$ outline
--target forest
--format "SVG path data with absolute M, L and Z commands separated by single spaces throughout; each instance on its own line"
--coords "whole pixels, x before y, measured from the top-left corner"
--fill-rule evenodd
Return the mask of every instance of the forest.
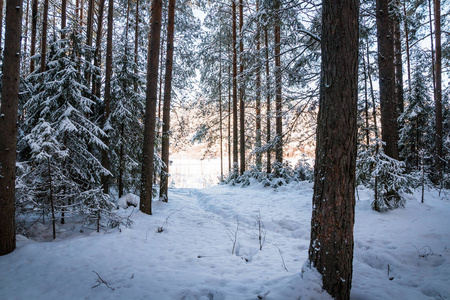
M 115 244 L 121 234 L 130 240 L 142 240 L 136 250 L 144 256 L 147 241 L 158 240 L 171 252 L 181 251 L 183 236 L 197 236 L 203 224 L 210 224 L 204 233 L 214 240 L 220 227 L 233 256 L 247 263 L 282 259 L 282 272 L 301 273 L 302 280 L 282 277 L 274 271 L 267 285 L 256 275 L 259 288 L 234 287 L 227 278 L 211 285 L 228 287 L 223 290 L 176 290 L 163 286 L 146 294 L 139 283 L 127 283 L 118 277 L 112 285 L 96 269 L 94 295 L 76 291 L 67 298 L 92 297 L 124 299 L 131 291 L 116 291 L 128 284 L 138 291 L 132 299 L 295 299 L 303 296 L 311 299 L 399 299 L 405 286 L 414 286 L 414 291 L 406 289 L 412 299 L 449 299 L 450 291 L 437 275 L 450 276 L 449 236 L 445 212 L 449 212 L 450 154 L 449 16 L 450 6 L 447 0 L 321 0 L 232 0 L 228 1 L 122 0 L 0 0 L 0 266 L 13 273 L 21 266 L 5 259 L 28 251 L 54 251 L 87 234 L 82 243 L 90 254 Z M 423 286 L 404 274 L 412 272 L 429 275 L 411 267 L 400 272 L 402 263 L 390 256 L 382 262 L 370 254 L 366 236 L 373 234 L 378 251 L 388 251 L 384 234 L 370 228 L 397 231 L 404 226 L 405 210 L 421 222 L 419 243 L 398 251 L 411 252 L 430 263 L 431 284 Z M 217 186 L 202 190 L 174 184 L 171 166 L 179 153 L 195 153 L 196 158 L 221 160 Z M 375 286 L 365 287 L 355 275 L 366 265 L 388 274 L 389 281 L 395 281 L 400 294 L 382 294 L 382 280 L 375 280 Z M 0 298 L 14 299 L 19 289 L 1 272 Z M 247 273 L 232 268 L 234 262 L 221 253 L 223 272 Z M 224 248 L 195 254 L 198 260 L 206 260 L 218 253 L 230 252 Z M 258 242 L 260 253 L 244 243 L 242 234 L 246 233 Z M 170 257 L 160 257 L 166 266 L 158 271 L 172 273 Z M 173 267 L 196 271 L 194 265 L 185 261 Z M 195 252 L 190 239 L 181 255 Z M 116 249 L 133 256 L 133 249 L 120 246 Z M 67 257 L 84 250 L 72 245 Z M 402 245 L 416 238 L 409 235 L 398 240 Z M 366 216 L 367 223 L 358 227 L 359 214 Z M 274 239 L 262 254 L 265 237 Z M 95 294 L 101 286 L 112 295 Z M 425 230 L 438 231 L 430 241 Z M 184 220 L 193 232 L 176 223 Z M 90 248 L 97 235 L 103 241 Z M 209 286 L 208 276 L 197 285 Z M 263 267 L 251 270 L 256 274 L 266 271 Z M 294 251 L 282 248 L 297 243 Z M 139 269 L 139 274 L 146 278 L 152 276 Z M 391 224 L 392 228 L 382 226 L 377 220 Z M 365 292 L 380 291 L 366 298 Z M 433 218 L 443 223 L 431 225 Z M 31 286 L 39 285 L 30 277 Z M 42 299 L 54 299 L 50 293 Z M 285 264 L 295 264 L 295 271 Z M 396 283 L 402 276 L 405 283 Z

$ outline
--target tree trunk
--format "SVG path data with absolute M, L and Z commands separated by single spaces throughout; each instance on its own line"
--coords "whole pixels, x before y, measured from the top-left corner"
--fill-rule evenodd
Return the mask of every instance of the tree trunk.
M 38 4 L 38 0 L 32 0 L 32 19 L 31 38 L 30 53 L 30 57 L 33 57 L 36 53 L 36 44 L 37 24 L 37 20 Z M 35 69 L 35 61 L 34 59 L 30 59 L 30 73 L 33 73 Z
M 135 65 L 134 70 L 134 72 L 137 76 L 138 72 L 138 57 L 139 41 L 138 36 L 139 38 L 139 0 L 136 0 L 136 5 L 135 24 L 135 40 L 134 59 Z M 138 86 L 137 81 L 135 81 L 134 86 L 134 90 L 137 94 L 138 88 Z
M 174 42 L 174 30 L 175 8 L 175 0 L 169 0 L 168 15 L 167 40 L 166 66 L 165 75 L 164 95 L 163 116 L 162 141 L 162 153 L 161 157 L 164 164 L 161 174 L 160 191 L 160 200 L 164 202 L 168 202 L 168 186 L 169 162 L 169 154 L 170 122 L 170 105 L 171 101 L 172 79 L 173 62 Z
M 240 59 L 239 84 L 239 97 L 240 109 L 239 113 L 240 119 L 240 174 L 242 175 L 245 171 L 246 167 L 245 166 L 245 152 L 246 148 L 245 143 L 245 103 L 244 101 L 245 95 L 244 83 L 245 85 L 244 74 L 244 59 L 243 54 L 244 50 L 243 37 L 242 26 L 243 28 L 243 0 L 240 0 L 239 5 L 239 55 Z
M 22 51 L 24 54 L 28 53 L 27 51 L 28 41 L 28 37 L 29 17 L 29 1 L 31 0 L 27 0 L 26 4 L 25 23 L 24 41 Z M 25 65 L 25 60 L 26 59 L 22 60 L 22 69 L 24 74 L 25 74 L 26 64 Z M 0 24 L 0 40 L 1 42 L 1 37 L 2 27 L 1 29 L 2 24 Z M 0 19 L 3 20 L 3 14 Z M 3 0 L 0 0 L 2 2 L 3 4 Z M 0 53 L 1 55 L 1 51 Z
M 276 162 L 280 165 L 283 161 L 283 156 L 282 149 L 283 145 L 282 138 L 282 86 L 281 63 L 280 48 L 281 44 L 280 11 L 280 0 L 275 0 L 274 4 L 275 16 L 274 36 L 275 38 L 275 86 L 276 108 L 276 135 L 275 154 Z
M 41 58 L 40 62 L 41 62 L 40 68 L 40 72 L 44 72 L 45 71 L 46 63 L 46 59 L 47 39 L 48 17 L 48 0 L 44 0 L 43 22 L 42 30 L 41 49 Z
M 228 68 L 229 81 L 228 82 L 228 170 L 230 174 L 232 170 L 232 164 L 231 145 L 231 138 L 232 140 L 231 133 L 231 85 L 231 65 L 229 65 Z
M 48 168 L 49 186 L 49 194 L 51 209 L 52 219 L 52 223 L 53 239 L 57 238 L 56 237 L 56 224 L 55 211 L 55 207 L 53 193 L 53 186 L 52 182 L 51 169 L 50 158 L 48 158 L 47 164 Z
M 0 109 L 0 198 L 0 255 L 4 255 L 13 251 L 16 247 L 15 232 L 15 178 L 17 135 L 17 119 L 19 88 L 20 58 L 21 43 L 22 10 L 23 0 L 6 0 L 5 41 L 3 67 L 3 84 Z
M 221 174 L 220 179 L 222 182 L 223 178 L 223 130 L 222 109 L 222 38 L 220 35 L 219 40 L 219 82 L 218 86 L 219 102 L 219 126 L 220 148 L 220 166 Z M 220 31 L 221 33 L 221 29 L 220 27 Z
M 3 10 L 4 0 L 0 0 L 0 57 L 2 53 L 2 41 L 3 19 Z
M 101 42 L 103 31 L 103 19 L 105 0 L 100 0 L 99 2 L 98 13 L 97 30 L 96 43 L 96 47 L 94 53 L 94 66 L 98 68 L 100 67 L 101 61 Z M 98 72 L 93 80 L 92 89 L 92 94 L 96 96 L 98 98 L 100 98 L 101 80 L 101 76 Z
M 62 31 L 66 28 L 67 10 L 67 0 L 62 0 L 61 3 L 61 28 L 62 32 L 61 35 L 61 39 L 65 39 L 66 35 L 64 31 Z
M 395 91 L 398 113 L 400 116 L 404 111 L 404 99 L 403 78 L 402 57 L 401 36 L 400 27 L 401 25 L 400 12 L 395 13 L 394 26 L 394 50 L 395 72 Z M 400 1 L 396 0 L 396 5 L 399 9 L 400 5 Z
M 267 27 L 264 28 L 265 44 L 265 56 L 266 78 L 266 94 L 267 100 L 266 98 L 267 106 L 267 129 L 266 140 L 267 144 L 269 144 L 271 139 L 271 115 L 270 84 L 270 76 L 269 59 L 268 36 L 268 32 Z M 271 151 L 270 146 L 267 151 L 267 173 L 271 173 Z
M 256 131 L 256 146 L 258 149 L 256 153 L 256 166 L 259 171 L 261 171 L 262 165 L 262 154 L 260 150 L 262 144 L 261 141 L 261 72 L 260 48 L 261 46 L 260 43 L 260 23 L 258 18 L 257 23 L 257 29 L 256 36 L 257 40 L 256 49 L 257 54 L 256 79 L 256 106 L 255 110 L 256 118 L 256 125 L 255 123 Z M 256 11 L 259 15 L 259 1 L 256 1 Z
M 87 43 L 86 41 L 87 46 L 92 47 L 93 37 L 93 27 L 94 11 L 94 7 L 95 3 L 94 0 L 89 0 L 88 12 L 87 23 Z M 88 70 L 85 74 L 86 80 L 88 84 L 88 88 L 90 86 L 91 78 L 91 74 Z M 92 60 L 91 54 L 89 53 L 86 58 L 88 61 L 88 63 L 91 63 L 91 58 Z
M 311 241 L 309 251 L 309 259 L 312 265 L 322 274 L 323 288 L 333 297 L 337 299 L 349 299 L 352 279 L 354 208 L 355 210 L 355 178 L 357 135 L 358 58 L 358 25 L 359 1 L 353 0 L 334 1 L 330 0 L 323 0 L 322 5 L 322 51 L 320 98 L 317 133 L 316 159 L 314 179 L 314 189 L 311 231 Z
M 161 30 L 162 0 L 152 0 L 152 7 L 151 30 L 148 51 L 147 78 L 146 101 L 144 127 L 143 161 L 142 166 L 141 182 L 140 205 L 140 210 L 144 213 L 151 215 L 152 213 L 151 207 L 152 197 L 152 188 L 154 165 L 153 159 L 154 155 L 155 132 L 156 118 L 157 90 L 159 57 Z
M 112 64 L 112 40 L 113 28 L 114 0 L 109 0 L 108 9 L 108 21 L 107 38 L 106 61 L 105 88 L 104 102 L 103 123 L 103 129 L 106 133 L 110 114 L 111 88 Z M 102 149 L 102 165 L 106 170 L 110 170 L 109 149 Z M 105 194 L 109 194 L 109 175 L 102 174 L 101 181 L 103 187 L 103 191 Z M 109 146 L 109 139 L 106 135 L 103 140 L 103 141 L 108 148 Z
M 409 36 L 409 29 L 407 21 L 406 5 L 405 2 L 407 1 L 403 1 L 404 22 L 405 40 L 406 49 L 407 63 L 408 86 L 408 90 L 410 94 L 411 92 L 411 74 L 410 59 L 410 55 Z
M 382 130 L 382 139 L 385 144 L 385 154 L 390 157 L 395 159 L 399 159 L 398 144 L 398 134 L 397 109 L 398 105 L 395 96 L 395 77 L 394 56 L 393 19 L 391 16 L 390 0 L 377 0 L 376 7 L 378 46 L 379 85 L 380 89 L 381 122 Z
M 238 133 L 237 102 L 237 44 L 237 23 L 236 8 L 236 4 L 234 0 L 232 2 L 232 36 L 233 58 L 232 62 L 233 66 L 233 172 L 238 172 Z
M 441 21 L 440 4 L 440 0 L 434 0 L 435 37 L 436 49 L 435 56 L 435 71 L 436 73 L 435 78 L 436 82 L 435 87 L 435 98 L 436 132 L 436 154 L 435 161 L 437 172 L 437 178 L 436 182 L 439 182 L 442 177 L 442 165 L 443 153 L 442 136 L 443 132 L 442 105 L 442 67 L 441 62 L 442 58 L 441 39 Z

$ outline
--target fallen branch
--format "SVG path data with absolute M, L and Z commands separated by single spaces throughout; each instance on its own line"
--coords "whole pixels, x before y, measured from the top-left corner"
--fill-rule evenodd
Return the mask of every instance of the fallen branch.
M 92 287 L 92 289 L 97 287 L 101 285 L 101 284 L 105 284 L 107 287 L 113 291 L 116 289 L 112 287 L 103 279 L 101 277 L 96 271 L 93 271 L 97 276 L 98 277 L 96 282 L 98 283 L 96 285 Z

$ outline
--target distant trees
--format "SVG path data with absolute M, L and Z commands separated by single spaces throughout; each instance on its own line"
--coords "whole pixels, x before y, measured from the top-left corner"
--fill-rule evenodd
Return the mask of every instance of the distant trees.
M 322 4 L 322 62 L 320 88 L 320 98 L 317 131 L 316 162 L 314 172 L 314 186 L 313 207 L 311 225 L 311 240 L 309 250 L 309 261 L 322 275 L 323 287 L 331 296 L 337 299 L 349 299 L 352 280 L 353 242 L 353 234 L 355 199 L 355 180 L 357 133 L 358 63 L 358 47 L 359 1 L 353 0 L 340 1 L 324 0 Z

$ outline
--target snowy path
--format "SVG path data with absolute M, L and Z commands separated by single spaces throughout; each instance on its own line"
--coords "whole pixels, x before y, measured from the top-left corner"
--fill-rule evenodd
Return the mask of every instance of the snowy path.
M 328 295 L 322 292 L 316 274 L 308 271 L 301 277 L 302 266 L 306 260 L 309 243 L 312 189 L 311 183 L 298 183 L 272 190 L 255 185 L 246 188 L 223 186 L 217 186 L 205 189 L 170 189 L 170 203 L 155 202 L 152 217 L 138 212 L 133 213 L 134 227 L 98 234 L 94 232 L 66 232 L 64 237 L 51 242 L 37 242 L 21 237 L 18 243 L 18 249 L 11 254 L 0 258 L 0 299 L 148 299 L 152 300 L 177 299 L 183 300 L 202 299 L 257 299 L 258 295 L 268 300 L 297 299 L 329 299 Z M 361 189 L 356 211 L 354 269 L 352 299 L 450 299 L 450 202 L 447 196 L 438 197 L 435 191 L 427 193 L 426 204 L 421 204 L 410 195 L 406 208 L 380 214 L 370 210 L 369 191 Z M 260 252 L 255 219 L 260 214 L 267 231 L 265 244 Z M 236 231 L 237 219 L 239 223 L 235 253 L 231 254 L 233 244 L 226 232 Z M 112 288 L 102 284 L 94 288 L 98 278 L 94 271 Z M 162 226 L 163 232 L 157 232 Z

